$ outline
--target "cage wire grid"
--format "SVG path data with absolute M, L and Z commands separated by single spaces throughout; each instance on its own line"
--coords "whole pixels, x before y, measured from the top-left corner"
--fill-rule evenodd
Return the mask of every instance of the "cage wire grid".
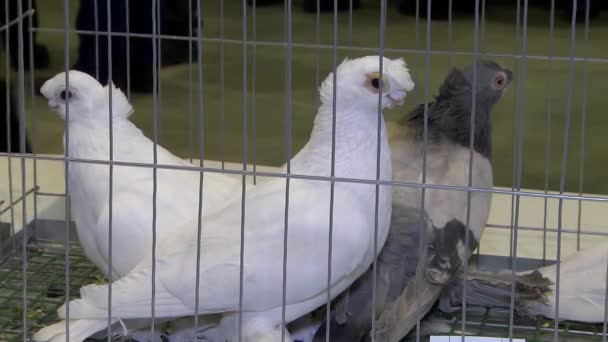
M 527 48 L 528 0 L 517 0 L 516 37 L 520 50 L 511 54 L 492 53 L 484 49 L 486 0 L 475 0 L 474 47 L 473 52 L 452 50 L 452 0 L 449 1 L 448 31 L 449 49 L 445 51 L 431 49 L 431 0 L 427 2 L 425 27 L 418 22 L 421 4 L 416 0 L 416 43 L 414 48 L 385 48 L 384 43 L 387 4 L 386 0 L 380 2 L 379 47 L 353 46 L 353 4 L 351 0 L 348 13 L 349 45 L 338 45 L 338 0 L 333 1 L 333 44 L 321 44 L 319 0 L 317 0 L 315 43 L 294 43 L 292 35 L 292 1 L 285 1 L 285 36 L 283 42 L 256 40 L 256 0 L 249 9 L 246 0 L 242 0 L 242 40 L 224 38 L 224 1 L 221 0 L 220 36 L 216 38 L 202 37 L 201 1 L 189 2 L 189 36 L 160 35 L 160 8 L 157 0 L 152 0 L 152 34 L 129 33 L 128 14 L 126 33 L 111 32 L 111 1 L 107 0 L 107 31 L 99 31 L 97 19 L 94 31 L 70 29 L 69 0 L 63 0 L 64 28 L 34 27 L 29 20 L 29 56 L 24 56 L 23 20 L 35 13 L 30 0 L 26 9 L 17 1 L 19 17 L 10 21 L 7 10 L 0 32 L 4 31 L 6 51 L 10 49 L 8 27 L 19 28 L 18 104 L 21 153 L 0 153 L 8 162 L 9 199 L 0 200 L 0 215 L 10 215 L 10 224 L 0 226 L 9 231 L 8 242 L 2 240 L 0 271 L 0 341 L 25 341 L 39 328 L 56 320 L 55 310 L 68 299 L 78 297 L 78 287 L 89 283 L 107 281 L 84 256 L 74 237 L 70 222 L 70 203 L 68 181 L 70 163 L 85 163 L 107 165 L 110 171 L 110 195 L 112 191 L 113 166 L 152 168 L 154 176 L 152 212 L 156 216 L 156 176 L 159 169 L 200 171 L 200 183 L 204 180 L 204 172 L 242 175 L 242 197 L 246 198 L 246 177 L 267 177 L 282 178 L 286 181 L 285 203 L 285 242 L 288 234 L 289 185 L 292 178 L 323 181 L 331 184 L 331 204 L 336 182 L 374 184 L 376 188 L 375 240 L 377 236 L 379 186 L 385 185 L 421 188 L 424 197 L 425 189 L 441 189 L 467 192 L 469 204 L 472 191 L 509 195 L 512 199 L 511 225 L 491 224 L 487 226 L 511 230 L 512 280 L 516 270 L 518 231 L 543 231 L 543 260 L 545 256 L 547 233 L 557 233 L 557 259 L 560 260 L 561 234 L 576 234 L 579 249 L 581 234 L 608 235 L 604 233 L 581 230 L 581 205 L 583 201 L 608 202 L 608 197 L 582 195 L 583 158 L 579 165 L 580 174 L 578 195 L 565 194 L 566 165 L 571 114 L 572 114 L 573 63 L 607 63 L 608 59 L 575 56 L 577 0 L 573 0 L 571 23 L 571 44 L 569 56 L 530 55 Z M 316 49 L 316 86 L 320 84 L 319 50 L 331 50 L 333 55 L 334 87 L 339 50 L 363 53 L 413 53 L 424 60 L 424 97 L 427 104 L 430 97 L 429 72 L 431 55 L 447 55 L 451 64 L 451 57 L 459 55 L 471 56 L 474 61 L 481 57 L 511 57 L 515 65 L 514 75 L 526 75 L 526 60 L 546 60 L 548 68 L 547 126 L 551 120 L 551 73 L 553 61 L 567 61 L 569 78 L 559 194 L 549 192 L 548 165 L 545 170 L 545 185 L 542 193 L 522 190 L 523 129 L 525 124 L 525 77 L 515 78 L 513 151 L 517 157 L 513 167 L 512 188 L 508 190 L 474 188 L 470 177 L 467 187 L 426 184 L 424 167 L 421 184 L 380 180 L 380 122 L 381 100 L 379 95 L 377 178 L 373 180 L 350 179 L 334 177 L 336 88 L 333 94 L 332 166 L 331 177 L 292 174 L 290 169 L 292 101 L 292 49 L 297 48 Z M 51 156 L 25 153 L 25 125 L 26 119 L 25 62 L 30 63 L 31 137 L 34 146 L 36 136 L 33 41 L 32 36 L 35 31 L 64 33 L 64 71 L 70 70 L 70 33 L 96 36 L 96 50 L 100 39 L 108 39 L 108 56 L 112 55 L 112 37 L 127 37 L 127 70 L 131 62 L 128 42 L 130 38 L 150 38 L 153 43 L 153 122 L 154 164 L 113 161 L 113 139 L 110 133 L 110 160 L 97 160 L 69 157 L 69 131 L 66 126 L 66 150 L 63 156 Z M 222 142 L 224 142 L 224 44 L 242 45 L 243 94 L 253 93 L 250 101 L 245 95 L 242 105 L 242 127 L 252 127 L 252 132 L 244 129 L 242 134 L 243 162 L 240 170 L 226 168 L 222 157 L 221 168 L 204 166 L 203 126 L 203 67 L 202 52 L 206 44 L 219 44 L 221 53 L 221 98 Z M 163 40 L 184 40 L 189 44 L 189 118 L 192 129 L 188 132 L 192 156 L 195 150 L 194 118 L 199 117 L 199 167 L 185 167 L 158 164 L 157 157 L 161 93 L 159 72 L 161 63 L 158 51 Z M 255 90 L 258 80 L 256 74 L 256 48 L 265 46 L 285 47 L 285 117 L 287 174 L 257 170 L 255 147 L 248 146 L 248 133 L 256 140 Z M 586 324 L 540 320 L 533 324 L 515 314 L 513 301 L 509 310 L 490 309 L 467 306 L 465 300 L 464 310 L 455 315 L 443 315 L 452 325 L 452 332 L 465 336 L 465 330 L 475 329 L 480 335 L 494 334 L 511 338 L 522 337 L 532 340 L 606 340 L 606 324 Z M 37 201 L 41 197 L 63 197 L 65 202 L 65 227 L 52 240 L 38 237 Z M 65 164 L 66 193 L 41 192 L 38 186 L 39 161 L 59 161 Z M 520 226 L 520 196 L 539 197 L 544 200 L 544 223 L 542 227 Z M 564 228 L 561 219 L 564 200 L 576 200 L 579 204 L 577 228 Z M 549 228 L 547 222 L 547 203 L 548 199 L 557 199 L 559 203 L 558 229 Z M 21 195 L 14 199 L 12 163 L 20 163 L 21 179 Z M 287 248 L 285 244 L 283 264 L 283 320 L 285 320 Z M 26 160 L 33 160 L 34 186 L 26 189 Z M 552 48 L 555 11 L 555 0 L 551 0 L 549 41 Z M 241 212 L 241 265 L 243 261 L 245 205 L 243 198 Z M 589 0 L 587 2 L 584 24 L 584 42 L 589 45 Z M 27 225 L 26 202 L 34 206 L 34 220 Z M 197 239 L 199 256 L 203 225 L 199 214 Z M 239 304 L 241 311 L 243 306 L 243 270 L 241 266 Z M 11 83 L 8 53 L 6 62 L 7 94 Z M 15 233 L 17 215 L 22 215 L 23 229 Z M 425 105 L 425 146 L 428 132 L 428 105 Z M 581 128 L 581 151 L 584 152 L 585 123 Z M 548 160 L 551 143 L 549 133 L 546 139 L 546 156 Z M 472 169 L 473 139 L 471 135 L 469 171 Z M 130 76 L 127 72 L 127 97 L 131 99 Z M 332 235 L 333 213 L 330 208 L 329 239 Z M 153 220 L 153 245 L 156 246 L 156 220 Z M 587 85 L 587 71 L 584 67 L 583 94 Z M 250 79 L 248 53 L 253 50 Z M 111 82 L 112 58 L 108 58 L 109 78 Z M 242 336 L 242 319 L 238 319 L 240 340 Z M 422 28 L 427 32 L 424 43 L 420 38 Z M 202 184 L 199 199 L 199 211 L 202 204 Z M 583 123 L 586 109 L 583 97 Z M 9 147 L 11 131 L 6 132 Z M 328 293 L 326 306 L 330 308 L 330 297 Z M 70 116 L 67 102 L 66 123 Z M 129 11 L 129 3 L 125 0 L 125 11 Z M 110 113 L 108 125 L 112 128 L 112 117 Z M 196 283 L 198 288 L 200 277 L 197 271 Z M 21 213 L 16 211 L 17 204 L 21 204 Z M 155 316 L 154 301 L 150 312 Z M 475 125 L 473 108 L 471 126 Z M 194 62 L 195 43 L 198 54 Z M 198 97 L 198 114 L 194 99 Z M 153 265 L 152 279 L 157 275 Z M 156 247 L 151 252 L 155 261 Z M 249 40 L 250 23 L 253 36 Z M 465 262 L 465 274 L 470 266 Z M 100 10 L 94 0 L 96 12 Z M 108 204 L 112 208 L 112 195 Z M 557 285 L 559 288 L 559 262 Z M 193 21 L 196 16 L 196 31 Z

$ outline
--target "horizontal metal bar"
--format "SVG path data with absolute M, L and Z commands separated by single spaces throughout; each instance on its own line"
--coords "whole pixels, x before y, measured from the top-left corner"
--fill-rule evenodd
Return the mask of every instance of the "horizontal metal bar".
M 7 30 L 10 26 L 13 26 L 17 24 L 21 21 L 25 19 L 25 18 L 33 15 L 35 11 L 34 9 L 30 9 L 30 10 L 23 12 L 23 14 L 19 17 L 12 20 L 7 23 L 7 24 L 0 26 L 0 32 Z
M 608 232 L 597 232 L 593 231 L 583 230 L 578 231 L 577 229 L 561 229 L 561 233 L 568 233 L 575 234 L 579 233 L 583 235 L 591 235 L 604 236 L 608 236 Z M 521 230 L 534 231 L 545 231 L 545 228 L 541 227 L 525 226 L 518 225 L 517 228 Z M 496 228 L 503 229 L 511 229 L 511 225 L 495 224 L 486 224 L 486 227 Z M 559 229 L 551 228 L 546 228 L 546 232 L 553 232 L 557 233 Z
M 36 192 L 36 195 L 39 196 L 59 197 L 65 197 L 65 193 L 61 193 L 45 192 Z
M 0 157 L 11 157 L 38 160 L 63 161 L 107 165 L 137 167 L 163 169 L 188 171 L 217 173 L 241 175 L 275 178 L 284 178 L 322 181 L 348 183 L 361 184 L 376 184 L 388 186 L 393 186 L 450 190 L 461 191 L 466 191 L 514 195 L 529 197 L 549 198 L 598 202 L 608 202 L 608 197 L 599 196 L 595 197 L 573 195 L 541 193 L 523 191 L 479 188 L 448 185 L 424 184 L 395 181 L 374 180 L 345 178 L 325 176 L 317 176 L 255 171 L 241 170 L 221 169 L 197 166 L 185 166 L 158 164 L 128 162 L 74 158 L 58 157 L 46 155 L 43 156 L 39 155 L 15 153 L 7 153 L 1 152 Z
M 105 36 L 110 35 L 114 37 L 158 38 L 168 40 L 197 41 L 196 37 L 172 35 L 162 35 L 115 32 L 99 32 L 88 30 L 69 30 L 69 32 L 86 35 Z M 287 42 L 273 41 L 253 41 L 249 40 L 245 41 L 238 39 L 214 38 L 202 38 L 202 41 L 208 43 L 219 43 L 232 44 L 241 46 L 245 44 L 253 46 L 262 46 L 287 47 Z M 432 55 L 449 55 L 472 56 L 473 52 L 458 51 L 428 50 L 390 48 L 385 48 L 383 51 L 393 53 L 407 53 L 424 54 L 428 52 Z M 542 60 L 571 61 L 571 57 L 565 56 L 527 55 L 524 58 L 532 60 Z M 324 49 L 333 49 L 334 45 L 307 43 L 299 43 L 293 42 L 291 46 L 297 48 Z M 495 53 L 484 52 L 475 54 L 481 56 L 522 59 L 524 57 L 519 54 Z M 338 45 L 336 49 L 354 51 L 377 52 L 378 49 L 374 47 L 361 47 L 342 45 Z M 575 62 L 587 62 L 608 63 L 608 58 L 573 57 Z M 39 27 L 31 29 L 35 31 L 57 33 L 64 33 L 64 29 Z
M 508 328 L 509 326 L 508 324 L 481 322 L 471 321 L 467 320 L 466 323 L 467 325 L 478 326 L 482 326 L 500 328 Z M 553 328 L 548 328 L 532 326 L 513 325 L 513 329 L 526 330 L 537 330 L 545 332 L 553 332 L 556 330 Z M 557 331 L 564 333 L 566 332 L 577 335 L 596 335 L 600 336 L 603 334 L 590 331 L 576 330 L 566 330 L 561 328 Z M 461 323 L 461 320 L 456 320 L 456 323 Z M 447 321 L 448 323 L 452 324 L 455 322 Z
M 17 204 L 30 194 L 38 190 L 38 187 L 34 187 L 32 188 L 23 194 L 9 205 L 9 206 L 5 208 L 0 211 L 0 215 L 4 214 L 4 213 Z

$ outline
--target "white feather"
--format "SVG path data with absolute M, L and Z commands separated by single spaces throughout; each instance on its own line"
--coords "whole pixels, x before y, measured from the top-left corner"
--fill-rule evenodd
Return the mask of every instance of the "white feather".
M 109 102 L 110 89 L 112 94 L 113 142 L 113 160 L 121 162 L 143 163 L 152 164 L 154 160 L 154 143 L 126 118 L 134 111 L 123 93 L 113 85 L 103 87 L 94 79 L 86 74 L 76 71 L 69 71 L 69 88 L 72 94 L 69 102 L 69 142 L 68 151 L 69 157 L 103 161 L 110 159 Z M 150 257 L 152 245 L 153 170 L 149 167 L 133 167 L 116 165 L 113 169 L 112 224 L 112 274 L 114 279 L 125 275 L 144 259 Z M 110 212 L 109 191 L 109 166 L 87 163 L 70 163 L 68 167 L 68 183 L 72 206 L 72 212 L 79 238 L 86 254 L 104 273 L 108 274 L 109 258 L 109 216 Z M 174 229 L 196 217 L 198 212 L 199 172 L 157 169 L 156 222 L 157 239 L 169 239 L 174 233 Z M 216 173 L 204 173 L 203 214 L 210 212 L 213 206 L 222 205 L 240 193 L 241 183 L 238 179 Z M 65 117 L 65 103 L 60 99 L 65 88 L 65 73 L 61 73 L 44 83 L 41 91 L 53 105 L 58 105 L 59 116 Z M 157 164 L 181 166 L 194 166 L 169 152 L 161 146 L 157 146 Z M 187 233 L 196 234 L 193 229 Z
M 559 312 L 557 317 L 562 320 L 569 320 L 585 322 L 604 322 L 605 310 L 608 258 L 608 248 L 605 243 L 600 243 L 590 248 L 582 250 L 561 261 L 560 272 L 559 305 Z M 539 269 L 543 276 L 549 278 L 554 284 L 550 286 L 551 292 L 547 297 L 548 303 L 533 302 L 529 304 L 528 311 L 535 315 L 541 315 L 555 320 L 557 268 L 555 264 Z

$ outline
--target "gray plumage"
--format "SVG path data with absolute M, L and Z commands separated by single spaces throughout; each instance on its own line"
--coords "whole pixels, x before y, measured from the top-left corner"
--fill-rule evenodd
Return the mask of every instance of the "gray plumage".
M 425 190 L 425 216 L 421 217 L 421 189 L 409 187 L 393 187 L 393 213 L 389 237 L 379 257 L 377 265 L 376 313 L 378 317 L 376 341 L 397 341 L 404 337 L 417 322 L 416 298 L 420 298 L 421 318 L 425 315 L 438 298 L 443 287 L 452 280 L 464 261 L 476 247 L 488 217 L 491 195 L 485 192 L 471 193 L 470 233 L 469 246 L 465 246 L 467 193 L 463 191 L 432 189 Z M 428 104 L 428 126 L 426 183 L 468 187 L 469 149 L 473 68 L 470 64 L 462 70 L 454 69 L 449 73 L 440 88 L 436 101 Z M 474 154 L 472 173 L 473 187 L 491 188 L 493 184 L 491 163 L 491 121 L 490 112 L 511 80 L 511 72 L 490 61 L 479 61 L 477 74 Z M 421 183 L 422 179 L 424 105 L 420 105 L 390 129 L 394 181 Z M 330 341 L 358 341 L 369 336 L 371 326 L 372 276 L 371 269 L 340 298 L 347 298 L 347 304 L 336 305 L 337 308 L 346 307 L 347 315 L 337 309 L 333 309 L 330 330 Z M 325 341 L 325 322 L 316 332 L 315 341 Z M 420 297 L 415 296 L 417 284 L 421 284 Z M 421 227 L 426 227 L 420 241 L 420 231 L 414 232 Z M 382 257 L 386 253 L 391 257 Z
M 403 207 L 394 202 L 391 220 L 391 228 L 387 241 L 378 257 L 377 264 L 376 309 L 377 318 L 387 304 L 396 299 L 401 293 L 411 278 L 415 276 L 418 254 L 418 250 L 412 247 L 418 245 L 419 233 L 423 228 L 428 232 L 430 228 L 430 222 L 426 216 L 421 217 L 421 212 L 419 208 Z M 371 326 L 372 308 L 371 296 L 373 288 L 371 268 L 335 301 L 330 328 L 330 340 L 338 342 L 343 341 L 359 341 L 367 335 Z M 319 342 L 325 341 L 326 335 L 325 323 L 323 323 L 314 336 L 313 341 Z
M 488 307 L 499 307 L 506 308 L 510 307 L 511 300 L 512 280 L 512 275 L 510 271 L 505 271 L 497 274 L 481 273 L 471 273 L 467 275 L 467 280 L 466 284 L 467 292 L 466 301 L 468 305 Z M 544 304 L 548 302 L 547 295 L 553 282 L 549 279 L 543 276 L 537 269 L 528 273 L 515 275 L 514 309 L 519 313 L 523 315 L 528 315 L 527 307 L 529 302 L 536 302 Z M 452 312 L 460 309 L 462 304 L 463 294 L 463 280 L 464 274 L 460 273 L 452 282 L 451 286 L 445 288 L 439 300 L 439 310 L 446 312 Z
M 606 289 L 608 258 L 608 247 L 605 242 L 599 242 L 593 246 L 581 250 L 560 261 L 560 287 L 558 291 L 556 287 L 557 277 L 556 264 L 539 268 L 531 272 L 518 272 L 515 277 L 516 295 L 513 308 L 521 315 L 530 317 L 543 316 L 551 319 L 576 321 L 592 323 L 604 322 L 606 313 Z M 512 276 L 510 271 L 505 271 L 497 274 L 473 274 L 467 275 L 467 303 L 491 307 L 510 307 L 511 303 L 510 295 L 512 284 Z M 440 309 L 447 311 L 457 309 L 461 302 L 462 294 L 462 287 L 451 287 L 440 300 Z M 557 293 L 559 292 L 559 311 L 556 317 Z

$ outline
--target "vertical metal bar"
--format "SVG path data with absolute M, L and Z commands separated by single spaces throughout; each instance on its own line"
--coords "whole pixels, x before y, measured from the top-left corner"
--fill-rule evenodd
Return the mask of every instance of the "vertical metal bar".
M 7 132 L 6 130 L 7 148 L 9 152 L 12 150 L 12 133 L 10 128 L 11 126 L 11 103 L 10 88 L 11 90 L 10 77 L 11 73 L 10 66 L 10 37 L 9 35 L 10 29 L 7 25 L 5 32 L 5 52 L 6 56 L 5 73 L 6 77 L 5 84 L 5 89 L 6 105 L 5 112 L 10 114 L 6 116 L 6 124 Z M 10 226 L 11 246 L 13 252 L 16 252 L 16 239 L 12 239 L 15 235 L 15 213 L 14 206 L 11 204 L 14 202 L 13 195 L 13 185 L 12 162 L 12 158 L 8 157 L 9 201 L 8 205 L 10 212 L 11 222 Z M 5 1 L 5 16 L 4 21 L 8 24 L 11 20 L 9 16 L 9 1 Z
M 190 162 L 193 162 L 194 148 L 194 143 L 193 132 L 194 128 L 193 117 L 193 54 L 193 31 L 192 8 L 192 0 L 188 0 L 189 11 L 188 12 L 189 16 L 188 23 L 189 27 L 188 38 L 189 36 L 188 45 L 189 56 L 188 61 L 188 67 L 189 103 L 189 126 L 188 149 L 190 158 Z
M 22 155 L 26 154 L 25 109 L 25 85 L 23 27 L 23 6 L 22 1 L 17 1 L 18 25 L 18 111 L 20 119 L 19 125 L 20 137 L 20 151 Z M 26 172 L 26 158 L 22 156 L 21 163 L 22 221 L 23 229 L 22 252 L 23 299 L 23 337 L 25 341 L 27 337 L 27 245 L 27 225 Z M 7 26 L 7 31 L 10 29 Z
M 95 77 L 98 81 L 99 79 L 99 25 L 98 0 L 93 0 L 94 12 L 94 28 L 95 34 L 94 32 L 95 42 Z
M 419 28 L 420 4 L 420 0 L 416 0 L 415 13 L 415 50 L 419 51 Z M 418 60 L 419 56 L 420 55 L 416 54 Z M 415 61 L 418 62 L 418 61 L 419 60 Z
M 242 85 L 243 89 L 243 124 L 242 129 L 243 135 L 242 139 L 243 149 L 243 171 L 247 171 L 247 129 L 248 125 L 247 110 L 247 25 L 247 7 L 246 0 L 242 0 L 242 34 L 243 40 L 242 49 L 243 81 Z M 244 278 L 244 259 L 245 237 L 246 183 L 246 174 L 242 173 L 242 190 L 241 213 L 240 267 L 239 284 L 239 308 L 238 331 L 238 336 L 239 342 L 243 342 L 243 330 Z
M 512 176 L 511 183 L 512 181 L 511 190 L 515 191 L 517 163 L 517 159 L 515 157 L 517 154 L 517 139 L 518 135 L 517 116 L 517 107 L 519 78 L 515 76 L 514 84 L 513 121 L 512 133 L 513 135 L 513 148 L 512 152 L 513 158 Z M 510 223 L 512 228 L 510 232 L 510 256 L 513 257 L 513 245 L 515 204 L 515 196 L 511 194 L 511 212 Z M 521 7 L 521 0 L 517 0 L 516 17 L 516 25 L 515 46 L 519 46 Z M 514 72 L 518 74 L 519 63 L 519 59 L 514 55 Z
M 253 0 L 252 5 L 252 40 L 253 46 L 251 78 L 252 91 L 251 98 L 251 115 L 252 137 L 252 159 L 254 176 L 253 174 L 253 185 L 257 184 L 257 176 L 255 173 L 257 170 L 257 135 L 256 112 L 256 94 L 257 72 L 257 29 L 256 6 L 256 0 Z
M 552 89 L 553 67 L 553 51 L 554 27 L 555 5 L 555 0 L 551 0 L 549 38 L 549 48 L 547 64 L 547 105 L 546 128 L 546 138 L 544 178 L 544 193 L 548 195 L 550 172 L 549 174 L 550 160 L 551 128 L 552 108 Z M 543 264 L 546 260 L 546 245 L 547 235 L 548 197 L 544 197 L 543 238 L 543 243 L 542 255 Z
M 199 130 L 199 166 L 203 167 L 204 161 L 204 126 L 203 75 L 203 66 L 202 23 L 201 0 L 197 0 L 197 49 L 198 53 L 197 57 L 198 77 Z M 204 172 L 201 171 L 199 178 L 199 199 L 197 225 L 197 258 L 196 262 L 195 299 L 194 332 L 195 342 L 197 339 L 198 329 L 199 321 L 198 323 L 199 300 L 200 296 L 199 292 L 200 280 L 200 265 L 202 232 L 203 200 L 204 178 Z M 191 94 L 192 92 L 192 85 L 191 88 Z
M 160 124 L 158 127 L 158 139 L 157 143 L 161 143 L 163 125 L 162 124 L 162 79 L 160 75 L 160 72 L 162 64 L 162 32 L 163 28 L 161 27 L 162 23 L 160 6 L 162 6 L 160 0 L 156 4 L 156 38 L 157 46 L 154 53 L 157 55 L 157 60 L 155 66 L 157 73 L 158 113 L 159 120 Z
M 448 52 L 448 67 L 451 67 L 452 63 L 452 31 L 453 19 L 452 14 L 453 4 L 453 0 L 448 0 L 448 44 L 447 48 Z
M 472 187 L 473 179 L 474 140 L 475 134 L 476 115 L 477 105 L 476 107 L 477 95 L 478 69 L 478 46 L 480 6 L 480 0 L 475 0 L 475 9 L 473 59 L 473 65 L 471 107 L 470 129 L 469 140 L 469 154 L 468 177 L 468 181 L 465 234 L 465 240 L 464 245 L 469 247 L 470 235 L 470 229 L 471 197 L 472 196 L 470 188 Z M 468 263 L 468 252 L 463 264 L 463 271 L 465 276 L 463 277 L 462 314 L 461 337 L 462 342 L 465 340 L 466 322 L 467 313 L 466 308 L 467 285 Z
M 584 174 L 585 148 L 585 138 L 587 109 L 587 85 L 589 45 L 589 32 L 590 0 L 586 0 L 585 17 L 585 28 L 584 33 L 585 49 L 582 66 L 583 68 L 582 105 L 581 111 L 582 113 L 581 122 L 579 158 L 579 196 L 581 196 L 583 192 Z M 577 251 L 580 251 L 581 239 L 582 204 L 582 200 L 578 200 L 577 234 Z
M 486 50 L 486 2 L 485 0 L 481 0 L 481 35 L 480 40 L 481 44 L 480 50 L 482 54 L 484 54 Z
M 70 149 L 69 134 L 70 110 L 69 101 L 66 101 L 65 106 L 66 113 L 65 122 L 65 146 L 64 150 L 65 156 L 64 176 L 66 193 L 65 198 L 65 286 L 65 326 L 66 342 L 69 342 L 70 308 L 69 302 L 70 294 L 70 257 L 70 222 L 71 218 L 70 209 L 69 174 L 69 165 Z M 69 53 L 69 31 L 70 27 L 69 12 L 69 0 L 63 0 L 64 14 L 64 58 L 65 80 L 65 89 L 69 89 L 69 70 L 70 66 Z
M 427 0 L 427 7 L 426 43 L 425 48 L 425 83 L 424 92 L 423 133 L 422 156 L 422 164 L 421 191 L 420 221 L 424 220 L 425 210 L 426 188 L 423 186 L 426 184 L 427 170 L 428 135 L 428 125 L 430 86 L 430 57 L 432 5 L 432 0 Z M 422 297 L 420 290 L 422 286 L 422 275 L 417 273 L 416 280 L 416 342 L 420 342 L 421 324 L 420 322 L 422 317 L 420 300 Z M 419 247 L 418 252 L 419 258 L 422 258 L 424 249 L 426 235 L 426 231 L 421 224 L 419 235 Z
M 335 153 L 336 131 L 336 116 L 337 94 L 337 55 L 338 33 L 338 5 L 337 0 L 334 0 L 333 5 L 333 43 L 332 50 L 333 54 L 332 93 L 332 128 L 331 151 L 331 158 L 330 175 L 331 179 L 330 184 L 329 227 L 328 238 L 328 271 L 327 286 L 326 307 L 326 341 L 330 342 L 331 299 L 331 263 L 333 247 L 333 217 L 335 190 Z
M 569 134 L 571 115 L 572 97 L 574 73 L 574 59 L 576 35 L 576 22 L 577 0 L 572 0 L 573 6 L 571 20 L 571 42 L 569 58 L 568 77 L 568 89 L 566 101 L 566 114 L 563 141 L 563 148 L 561 164 L 559 194 L 564 195 L 567 169 L 568 148 Z M 560 300 L 559 296 L 560 290 L 561 243 L 562 228 L 563 198 L 560 197 L 558 201 L 557 251 L 556 260 L 555 297 L 555 317 L 559 317 L 559 308 Z M 555 319 L 554 330 L 554 341 L 557 342 L 559 339 L 559 322 Z
M 315 89 L 318 89 L 320 85 L 320 51 L 321 51 L 319 47 L 321 43 L 320 38 L 320 0 L 316 0 L 316 43 L 317 47 L 316 51 L 315 62 L 316 69 L 315 70 Z M 319 100 L 320 102 L 319 96 L 316 96 L 316 106 L 319 107 Z
M 353 39 L 353 0 L 349 0 L 349 44 L 348 57 L 350 58 L 352 57 Z
M 521 182 L 523 166 L 523 152 L 524 122 L 526 86 L 527 46 L 528 0 L 524 0 L 523 18 L 521 71 L 520 72 L 521 77 L 519 90 L 520 94 L 519 121 L 517 148 L 517 163 L 516 186 L 517 191 L 521 191 Z M 520 204 L 520 195 L 516 195 L 515 200 L 515 210 L 513 230 L 513 236 L 512 255 L 510 259 L 511 263 L 511 284 L 510 309 L 509 339 L 512 340 L 513 336 L 515 297 L 516 287 L 515 280 L 517 257 L 517 246 L 519 226 Z
M 606 283 L 604 296 L 605 296 L 604 310 L 604 314 L 603 333 L 602 342 L 606 342 L 608 337 L 608 263 L 607 261 L 606 278 Z
M 380 184 L 376 182 L 375 187 L 374 222 L 374 241 L 373 252 L 374 258 L 372 264 L 372 309 L 371 336 L 372 342 L 375 341 L 376 321 L 376 306 L 377 270 L 378 240 L 379 199 Z M 381 144 L 382 140 L 381 131 L 383 123 L 382 106 L 383 88 L 378 93 L 377 131 L 376 148 L 376 181 L 380 180 L 381 169 L 380 165 L 381 151 Z M 379 54 L 379 79 L 383 81 L 383 71 L 385 40 L 386 12 L 386 0 L 381 0 L 380 17 L 380 31 Z
M 156 289 L 155 283 L 156 275 L 156 255 L 157 233 L 156 229 L 157 211 L 157 170 L 156 165 L 158 162 L 158 139 L 159 131 L 158 126 L 159 104 L 159 78 L 157 66 L 158 66 L 158 55 L 159 51 L 157 48 L 158 31 L 157 22 L 157 12 L 159 5 L 158 0 L 152 0 L 151 12 L 152 20 L 152 36 L 153 64 L 153 116 L 153 161 L 154 165 L 153 170 L 153 192 L 152 215 L 152 260 L 151 291 L 152 296 L 151 305 L 151 333 L 154 337 L 155 327 L 155 307 L 156 297 L 155 299 Z
M 37 141 L 36 139 L 35 100 L 36 93 L 35 86 L 35 81 L 34 52 L 34 46 L 33 15 L 37 15 L 35 12 L 30 18 L 28 22 L 29 40 L 29 56 L 30 84 L 30 109 L 31 121 L 30 125 L 32 134 L 30 140 L 32 151 L 34 154 L 36 150 L 35 146 Z M 38 173 L 37 164 L 38 161 L 34 158 L 33 164 L 34 189 L 36 189 L 33 198 L 33 220 L 34 218 L 32 229 L 35 237 L 37 229 L 38 216 L 37 207 L 38 179 L 37 177 Z M 28 0 L 28 10 L 33 10 L 33 5 L 32 0 Z
M 127 99 L 131 102 L 131 84 L 130 79 L 131 75 L 130 44 L 130 0 L 125 0 L 125 4 L 126 26 L 126 81 L 126 87 Z
M 221 123 L 220 132 L 221 166 L 223 170 L 225 167 L 225 159 L 226 161 L 225 148 L 226 143 L 225 136 L 225 108 L 224 99 L 225 77 L 224 52 L 224 0 L 220 0 L 220 125 Z M 246 125 L 243 129 L 247 129 Z
M 113 164 L 109 163 L 109 176 L 108 221 L 108 274 L 108 295 L 107 338 L 108 342 L 112 342 L 112 300 L 112 264 L 113 246 L 112 242 L 113 234 L 112 227 L 113 229 Z M 109 142 L 109 160 L 113 162 L 113 131 L 112 92 L 113 88 L 112 75 L 113 70 L 112 43 L 112 28 L 111 21 L 112 15 L 111 0 L 106 0 L 107 38 L 107 43 L 108 83 L 108 108 Z
M 481 0 L 481 37 L 480 39 L 481 45 L 479 49 L 482 55 L 485 56 L 486 50 L 487 52 L 486 45 L 486 2 L 485 0 Z M 477 244 L 476 251 L 477 249 L 477 255 L 479 255 L 480 254 L 481 246 L 482 241 L 480 240 Z
M 287 292 L 286 288 L 287 284 L 287 266 L 288 244 L 289 220 L 289 193 L 290 189 L 291 159 L 291 137 L 292 103 L 292 89 L 291 91 L 292 80 L 292 0 L 286 0 L 285 4 L 286 8 L 286 39 L 287 43 L 286 56 L 286 99 L 285 106 L 286 120 L 285 124 L 286 136 L 286 173 L 287 171 L 285 198 L 284 230 L 283 273 L 282 313 L 281 336 L 281 341 L 285 342 L 286 323 L 286 318 Z

